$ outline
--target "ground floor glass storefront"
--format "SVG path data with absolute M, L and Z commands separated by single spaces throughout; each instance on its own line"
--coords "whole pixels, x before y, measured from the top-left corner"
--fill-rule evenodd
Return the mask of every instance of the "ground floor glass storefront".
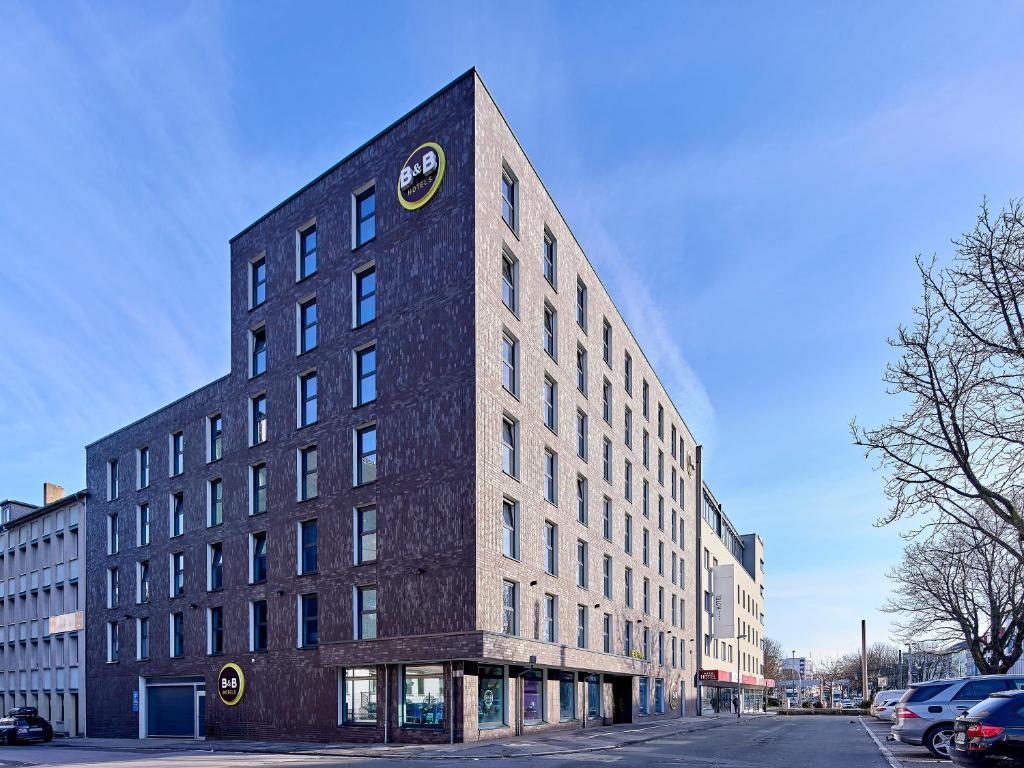
M 705 716 L 712 716 L 722 714 L 736 714 L 739 700 L 735 686 L 711 686 L 706 684 L 701 686 L 701 714 Z M 765 689 L 756 687 L 743 687 L 742 692 L 742 712 L 749 713 L 764 711 L 766 706 Z
M 343 669 L 341 673 L 342 689 L 342 715 L 341 722 L 349 724 L 377 724 L 377 674 L 376 669 L 368 668 Z
M 499 727 L 505 724 L 505 679 L 504 666 L 480 665 L 478 673 L 479 688 L 478 695 L 478 723 L 481 728 L 490 728 Z
M 403 668 L 402 711 L 401 724 L 408 726 L 442 726 L 445 721 L 445 687 L 444 670 L 441 665 L 424 665 L 422 666 L 407 666 Z
M 523 722 L 527 725 L 535 725 L 543 722 L 544 714 L 544 697 L 543 672 L 539 670 L 532 670 L 523 674 L 522 678 L 523 696 Z

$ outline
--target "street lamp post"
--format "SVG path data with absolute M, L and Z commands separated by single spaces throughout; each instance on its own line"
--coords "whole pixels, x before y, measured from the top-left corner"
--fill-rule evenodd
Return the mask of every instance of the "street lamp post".
M 740 668 L 740 653 L 739 640 L 747 638 L 747 633 L 744 631 L 743 633 L 736 636 L 737 641 L 735 650 L 736 652 L 736 668 L 737 676 L 736 680 L 737 684 L 737 717 L 740 719 L 742 707 L 742 690 Z

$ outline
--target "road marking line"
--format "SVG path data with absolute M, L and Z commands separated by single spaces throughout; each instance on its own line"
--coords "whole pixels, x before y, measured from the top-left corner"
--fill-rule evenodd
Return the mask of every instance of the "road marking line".
M 879 739 L 861 716 L 858 719 L 860 723 L 876 745 L 891 767 L 892 768 L 903 768 L 902 764 L 893 754 Z

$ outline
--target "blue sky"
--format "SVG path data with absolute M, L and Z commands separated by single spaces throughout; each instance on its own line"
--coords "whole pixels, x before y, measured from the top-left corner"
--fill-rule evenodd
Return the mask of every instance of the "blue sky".
M 890 353 L 884 340 L 908 314 L 918 292 L 912 260 L 916 253 L 949 255 L 949 239 L 970 225 L 983 194 L 999 203 L 1023 192 L 1022 7 L 944 3 L 620 3 L 288 4 L 280 3 L 100 4 L 0 3 L 0 362 L 0 496 L 38 501 L 43 480 L 82 487 L 85 444 L 226 372 L 228 364 L 228 238 L 471 65 L 476 65 L 706 450 L 706 477 L 741 531 L 759 530 L 767 546 L 767 633 L 799 654 L 823 655 L 854 648 L 864 617 L 872 639 L 886 639 L 885 572 L 900 556 L 898 532 L 871 527 L 885 507 L 880 478 L 850 443 L 849 418 L 875 424 L 894 408 L 880 380 Z

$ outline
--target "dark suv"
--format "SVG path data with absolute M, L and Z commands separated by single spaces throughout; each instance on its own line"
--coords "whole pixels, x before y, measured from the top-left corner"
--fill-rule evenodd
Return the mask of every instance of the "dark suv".
M 53 737 L 53 731 L 51 726 L 45 719 L 38 716 L 38 710 L 34 707 L 23 707 L 10 710 L 7 717 L 0 719 L 0 743 L 7 745 L 32 742 L 50 742 Z

